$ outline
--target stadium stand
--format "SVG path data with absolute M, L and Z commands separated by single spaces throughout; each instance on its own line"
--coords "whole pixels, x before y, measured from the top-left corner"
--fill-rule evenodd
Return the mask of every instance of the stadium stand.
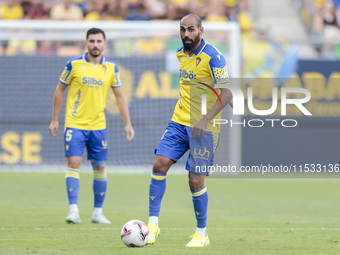
M 0 0 L 0 19 L 45 19 L 68 20 L 127 20 L 150 20 L 159 19 L 174 20 L 179 19 L 189 12 L 194 13 L 205 20 L 210 13 L 214 14 L 218 10 L 222 20 L 237 20 L 237 14 L 239 9 L 249 5 L 249 0 L 214 0 L 210 1 L 204 0 Z
M 298 42 L 301 48 L 299 52 L 299 57 L 315 58 L 319 57 L 331 59 L 340 58 L 340 31 L 339 27 L 340 15 L 340 0 L 282 0 L 278 1 L 264 0 L 251 1 L 247 0 L 122 0 L 0 0 L 0 19 L 37 19 L 98 21 L 103 20 L 155 20 L 159 21 L 166 20 L 177 20 L 187 13 L 194 13 L 201 17 L 204 21 L 221 22 L 236 21 L 240 24 L 243 36 L 243 40 L 247 45 L 251 45 L 255 55 L 259 44 L 285 41 L 289 40 Z M 51 42 L 34 42 L 30 40 L 21 42 L 13 41 L 1 44 L 2 54 L 11 56 L 21 54 L 54 54 L 62 56 L 74 56 L 85 50 L 76 45 L 55 45 L 51 46 Z M 132 42 L 124 41 L 138 55 L 148 55 L 153 54 L 158 55 L 168 47 L 161 41 L 157 40 L 151 41 L 137 40 Z M 120 56 L 128 53 L 120 52 Z M 157 49 L 155 51 L 149 50 L 153 48 Z M 55 49 L 62 46 L 60 50 Z
M 294 2 L 295 6 L 299 9 L 300 15 L 302 20 L 313 44 L 315 49 L 318 54 L 318 57 L 329 59 L 336 59 L 340 58 L 340 0 L 316 0 L 312 1 L 302 0 L 295 0 Z
M 249 0 L 214 0 L 210 1 L 206 0 L 0 0 L 0 19 L 40 19 L 63 20 L 85 20 L 89 21 L 112 20 L 177 20 L 187 13 L 194 13 L 200 16 L 203 20 L 217 22 L 226 21 L 238 21 L 242 27 L 242 31 L 247 32 L 252 31 L 254 20 Z M 9 56 L 18 55 L 28 55 L 33 54 L 67 56 L 76 56 L 85 50 L 81 47 L 72 43 L 68 45 L 52 42 L 35 42 L 31 40 L 26 40 L 20 41 L 14 38 L 14 41 L 5 42 L 1 45 L 2 53 Z M 163 41 L 155 40 L 138 40 L 130 42 L 125 40 L 124 45 L 131 49 L 138 55 L 158 55 L 165 52 L 167 46 Z M 116 53 L 122 56 L 128 54 L 123 52 Z M 114 44 L 112 48 L 118 48 Z

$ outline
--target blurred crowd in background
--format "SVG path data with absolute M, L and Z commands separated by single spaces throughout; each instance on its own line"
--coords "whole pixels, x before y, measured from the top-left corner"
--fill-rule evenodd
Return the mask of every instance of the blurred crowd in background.
M 235 21 L 239 23 L 241 28 L 243 41 L 249 40 L 249 35 L 258 40 L 265 40 L 272 43 L 274 38 L 267 38 L 265 31 L 256 27 L 259 14 L 255 11 L 259 2 L 266 2 L 258 0 L 0 0 L 0 19 L 17 20 L 31 19 L 38 20 L 81 20 L 94 21 L 141 20 L 145 21 L 150 20 L 160 21 L 165 20 L 179 20 L 188 13 L 194 13 L 201 17 L 203 21 L 222 22 Z M 293 7 L 299 10 L 300 18 L 309 36 L 307 40 L 314 47 L 316 52 L 321 52 L 325 58 L 325 52 L 330 52 L 330 58 L 340 58 L 340 0 L 290 0 Z M 79 48 L 58 49 L 54 42 L 49 42 L 29 40 L 23 41 L 13 40 L 0 44 L 0 55 L 38 54 L 76 55 L 84 50 Z M 159 48 L 164 51 L 164 43 L 158 41 L 153 43 L 148 42 L 140 47 L 143 53 L 148 54 L 148 48 L 152 53 L 159 52 L 152 49 Z M 123 42 L 126 48 L 132 42 Z M 135 44 L 142 40 L 138 40 Z
M 303 21 L 306 27 L 308 32 L 317 39 L 317 37 L 323 37 L 327 42 L 336 41 L 340 41 L 340 29 L 339 31 L 340 23 L 340 0 L 297 0 L 293 3 L 300 9 L 300 13 Z
M 163 20 L 179 20 L 185 15 L 191 13 L 195 13 L 205 21 L 219 22 L 236 21 L 240 23 L 243 32 L 248 32 L 252 30 L 254 20 L 254 16 L 251 11 L 249 0 L 0 0 L 0 19 L 15 20 L 29 19 L 40 20 L 75 20 L 98 21 L 109 21 L 130 20 L 134 21 Z M 21 54 L 41 54 L 45 55 L 56 54 L 62 56 L 75 56 L 82 53 L 85 49 L 71 43 L 68 48 L 59 46 L 66 46 L 51 41 L 19 40 L 14 39 L 0 44 L 0 55 L 7 55 L 11 56 Z M 164 42 L 156 41 L 148 41 L 144 43 L 138 40 L 133 43 L 138 44 L 135 48 L 141 48 L 140 53 L 154 53 L 164 52 L 165 47 Z M 126 49 L 131 50 L 129 46 L 131 42 L 122 42 L 118 41 L 114 43 L 118 45 L 122 44 Z
M 294 3 L 299 9 L 302 20 L 310 37 L 311 42 L 313 43 L 315 48 L 317 52 L 321 54 L 322 50 L 325 58 L 335 58 L 340 59 L 340 0 L 295 0 Z
M 0 0 L 0 19 L 40 19 L 63 20 L 89 20 L 93 21 L 104 20 L 153 20 L 157 19 L 162 20 L 177 20 L 189 13 L 195 13 L 204 20 L 211 21 L 240 21 L 243 25 L 243 29 L 249 29 L 251 25 L 251 18 L 249 15 L 249 0 Z

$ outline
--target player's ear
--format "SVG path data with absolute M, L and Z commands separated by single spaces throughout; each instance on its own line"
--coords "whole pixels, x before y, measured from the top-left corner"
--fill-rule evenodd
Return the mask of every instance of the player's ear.
M 104 48 L 106 48 L 107 44 L 107 43 L 106 39 L 104 43 Z
M 204 28 L 202 26 L 199 28 L 199 32 L 201 36 L 202 36 L 204 32 Z

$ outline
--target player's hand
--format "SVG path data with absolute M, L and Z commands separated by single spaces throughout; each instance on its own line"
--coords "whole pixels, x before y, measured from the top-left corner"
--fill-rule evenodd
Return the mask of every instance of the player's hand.
M 134 138 L 135 131 L 134 131 L 132 126 L 131 125 L 127 125 L 125 128 L 126 134 L 127 135 L 126 138 L 129 142 L 130 141 Z
M 57 134 L 59 126 L 59 122 L 57 121 L 52 121 L 49 127 L 49 131 L 51 135 L 55 137 Z
M 203 136 L 204 131 L 205 131 L 209 123 L 209 119 L 208 121 L 204 116 L 200 121 L 195 124 L 192 130 L 192 134 L 195 138 L 199 138 Z

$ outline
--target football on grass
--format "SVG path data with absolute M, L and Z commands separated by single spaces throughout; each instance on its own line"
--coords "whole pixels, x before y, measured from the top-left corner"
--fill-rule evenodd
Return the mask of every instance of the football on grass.
M 147 242 L 149 238 L 149 231 L 145 223 L 141 221 L 137 220 L 131 220 L 126 223 L 122 228 L 121 233 L 121 238 L 124 244 L 129 247 L 143 247 Z

